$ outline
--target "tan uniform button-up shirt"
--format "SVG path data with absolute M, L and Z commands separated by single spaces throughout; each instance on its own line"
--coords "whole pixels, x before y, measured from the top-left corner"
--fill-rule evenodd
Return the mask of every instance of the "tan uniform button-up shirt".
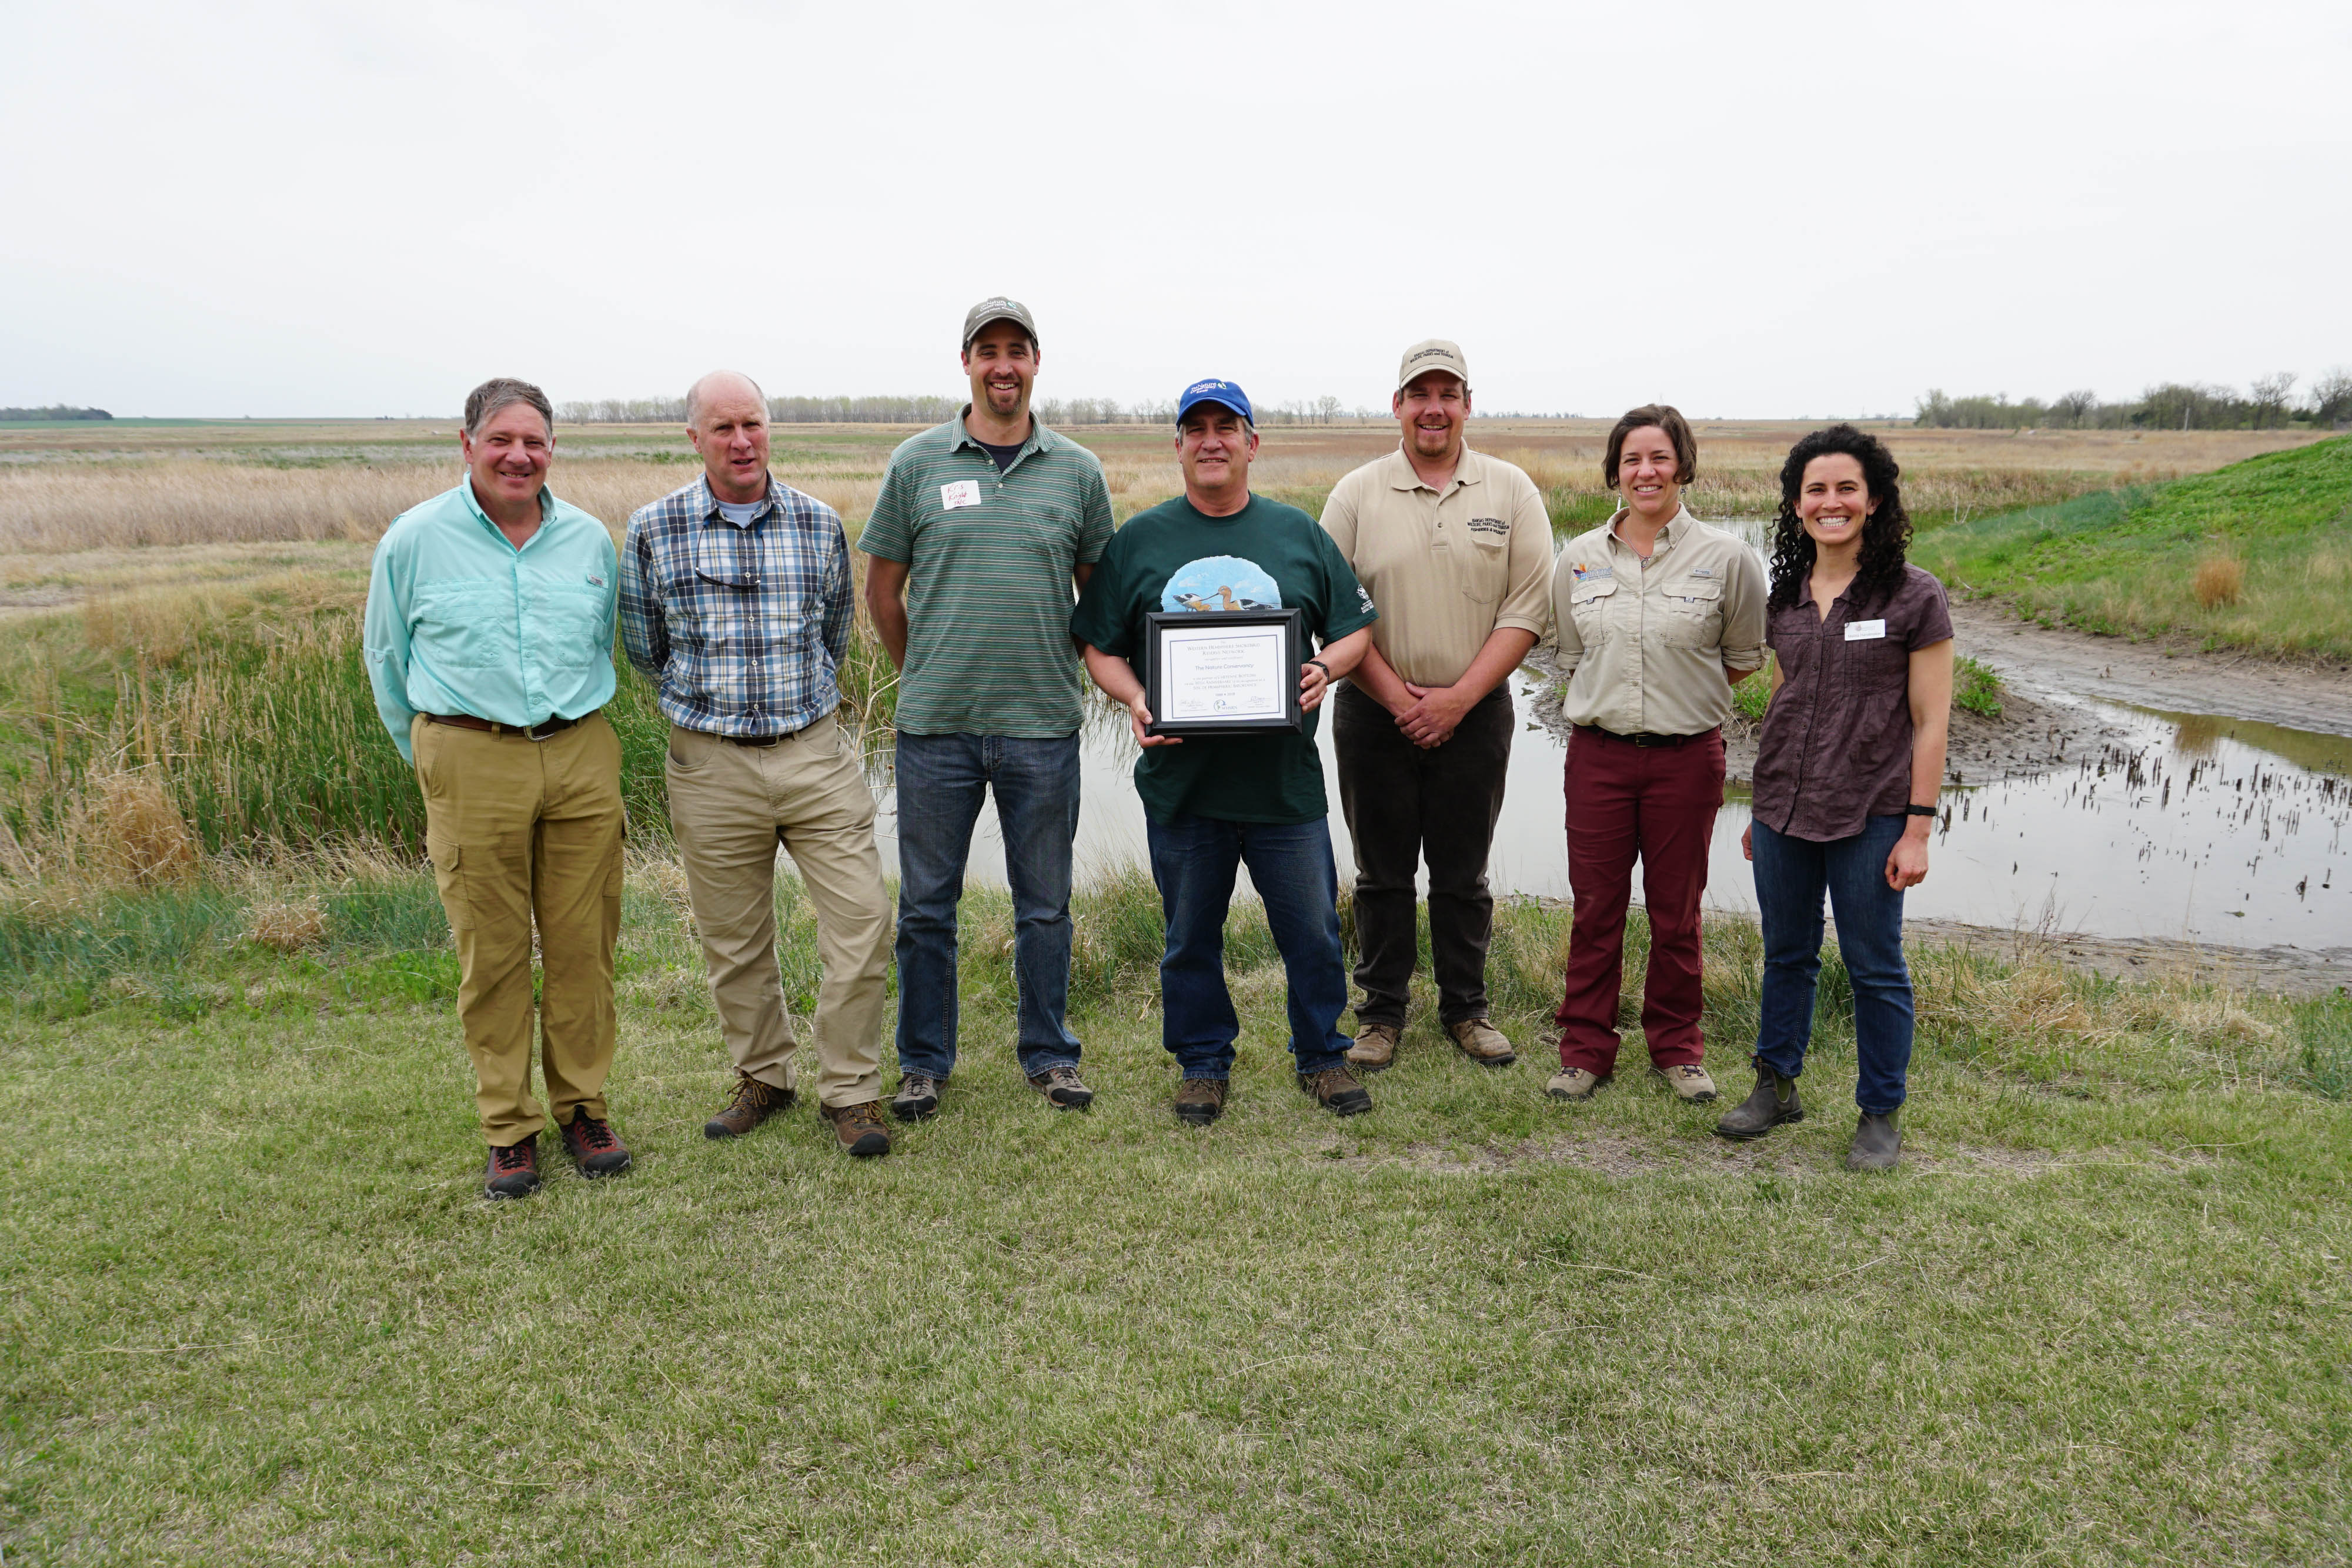
M 1509 463 L 1465 448 L 1454 476 L 1442 494 L 1423 483 L 1401 448 L 1343 476 L 1329 496 L 1320 519 L 1381 612 L 1372 634 L 1384 658 L 1405 680 L 1423 686 L 1450 686 L 1461 678 L 1495 630 L 1516 627 L 1541 637 L 1549 626 L 1551 534 L 1541 494 L 1523 470 Z
M 1721 725 L 1730 712 L 1732 693 L 1725 670 L 1756 670 L 1764 664 L 1767 587 L 1763 566 L 1748 545 L 1727 531 L 1707 526 L 1683 510 L 1662 530 L 1648 563 L 1614 535 L 1617 517 L 1570 541 L 1559 559 L 1551 587 L 1560 666 L 1570 674 L 1563 711 L 1570 722 L 1625 734 L 1699 734 Z

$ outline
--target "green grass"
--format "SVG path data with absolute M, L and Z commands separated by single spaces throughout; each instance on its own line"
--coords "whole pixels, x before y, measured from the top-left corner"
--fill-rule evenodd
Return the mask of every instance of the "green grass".
M 637 1172 L 593 1187 L 561 1170 L 527 1203 L 482 1204 L 469 1090 L 425 878 L 320 884 L 330 945 L 289 960 L 238 945 L 240 892 L 17 908 L 0 930 L 0 983 L 16 992 L 79 975 L 95 1009 L 67 1023 L 0 1014 L 6 1246 L 0 1249 L 0 1542 L 9 1563 L 369 1562 L 1078 1563 L 2303 1563 L 2341 1561 L 2352 1515 L 2352 1301 L 2344 1267 L 2352 1142 L 2341 1004 L 2290 1009 L 2185 987 L 2128 988 L 1925 951 L 1907 1167 L 1886 1179 L 1840 1171 L 1853 1069 L 1849 992 L 1831 966 L 1803 1124 L 1738 1149 L 1633 1070 L 1586 1108 L 1545 1100 L 1538 1021 L 1551 1003 L 1561 913 L 1507 904 L 1494 950 L 1498 1016 L 1528 1054 L 1500 1073 L 1473 1069 L 1418 1015 L 1371 1114 L 1341 1124 L 1311 1110 L 1284 1073 L 1281 984 L 1256 911 L 1234 923 L 1243 1053 L 1233 1112 L 1205 1133 L 1174 1124 L 1151 988 L 1157 923 L 1139 876 L 1089 892 L 1081 911 L 1076 1019 L 1100 1101 L 1087 1116 L 1048 1112 L 1013 1071 L 1004 895 L 968 899 L 962 1063 L 941 1115 L 875 1166 L 844 1160 L 805 1107 L 733 1147 L 700 1138 L 725 1074 L 698 961 L 665 876 L 632 876 L 622 956 L 623 1042 L 611 1094 Z M 1754 1016 L 1754 928 L 1713 925 L 1707 1028 L 1727 1087 Z M 805 904 L 786 890 L 786 990 L 805 1010 L 815 974 Z
M 1912 558 L 1962 592 L 2008 597 L 2024 617 L 2095 632 L 2132 636 L 2183 635 L 2210 647 L 2235 647 L 2272 653 L 2352 660 L 2352 618 L 2344 612 L 2352 586 L 2352 438 L 2340 438 L 2245 461 L 2208 474 L 2160 485 L 2106 491 L 1922 533 L 1913 546 Z M 2200 605 L 2193 586 L 2199 563 L 2216 558 L 2243 564 L 2244 591 L 2235 603 Z

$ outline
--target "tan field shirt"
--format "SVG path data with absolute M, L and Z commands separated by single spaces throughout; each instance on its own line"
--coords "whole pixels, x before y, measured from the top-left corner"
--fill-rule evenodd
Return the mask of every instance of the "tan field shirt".
M 1767 584 L 1762 566 L 1750 548 L 1734 535 L 1702 523 L 1684 509 L 1662 530 L 1648 563 L 1614 535 L 1617 517 L 1570 541 L 1559 558 L 1550 586 L 1561 669 L 1570 673 L 1563 713 L 1570 722 L 1624 734 L 1699 734 L 1719 726 L 1731 712 L 1731 687 L 1724 671 L 1757 670 L 1764 664 Z
M 1423 484 L 1401 449 L 1349 472 L 1333 489 L 1319 519 L 1381 612 L 1372 635 L 1384 658 L 1406 680 L 1423 686 L 1450 686 L 1463 676 L 1489 636 L 1499 628 L 1517 628 L 1542 637 L 1550 619 L 1547 583 L 1552 560 L 1549 522 L 1540 492 L 1522 470 L 1509 463 L 1465 448 L 1454 476 L 1442 494 Z

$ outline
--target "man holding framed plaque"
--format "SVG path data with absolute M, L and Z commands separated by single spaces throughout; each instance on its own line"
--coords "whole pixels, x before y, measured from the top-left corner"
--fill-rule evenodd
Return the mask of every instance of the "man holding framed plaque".
M 1320 521 L 1384 611 L 1372 648 L 1332 705 L 1339 789 L 1357 861 L 1359 1030 L 1349 1061 L 1367 1072 L 1390 1066 L 1404 1027 L 1417 953 L 1416 872 L 1426 861 L 1431 946 L 1441 1030 L 1470 1061 L 1498 1069 L 1517 1060 L 1511 1042 L 1489 1021 L 1485 973 L 1494 904 L 1486 879 L 1516 722 L 1507 679 L 1548 627 L 1553 549 L 1543 496 L 1521 468 L 1465 446 L 1472 393 L 1461 349 L 1433 339 L 1405 350 L 1391 402 L 1402 434 L 1399 450 L 1349 473 L 1332 490 Z
M 1259 444 L 1247 396 L 1231 382 L 1211 379 L 1188 387 L 1179 404 L 1177 443 L 1186 494 L 1135 516 L 1113 537 L 1070 622 L 1093 680 L 1129 710 L 1142 753 L 1133 777 L 1146 810 L 1152 873 L 1162 899 L 1168 936 L 1160 967 L 1164 1043 L 1183 1073 L 1173 1110 L 1187 1124 L 1207 1125 L 1225 1106 L 1239 1025 L 1223 977 L 1223 927 L 1239 866 L 1246 863 L 1286 967 L 1290 1040 L 1299 1087 L 1323 1107 L 1343 1116 L 1370 1110 L 1371 1101 L 1344 1063 L 1349 1040 L 1337 1030 L 1347 986 L 1335 901 L 1337 880 L 1315 727 L 1331 682 L 1349 674 L 1369 647 L 1377 611 L 1337 547 L 1304 511 L 1251 495 L 1247 472 Z

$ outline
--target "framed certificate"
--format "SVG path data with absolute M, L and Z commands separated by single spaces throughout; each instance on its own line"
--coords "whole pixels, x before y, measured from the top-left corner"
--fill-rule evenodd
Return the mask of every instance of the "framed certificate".
M 1300 668 L 1308 653 L 1304 612 L 1291 609 L 1265 611 L 1150 612 L 1146 632 L 1147 702 L 1154 716 L 1149 734 L 1174 736 L 1295 732 L 1302 727 L 1298 686 Z

